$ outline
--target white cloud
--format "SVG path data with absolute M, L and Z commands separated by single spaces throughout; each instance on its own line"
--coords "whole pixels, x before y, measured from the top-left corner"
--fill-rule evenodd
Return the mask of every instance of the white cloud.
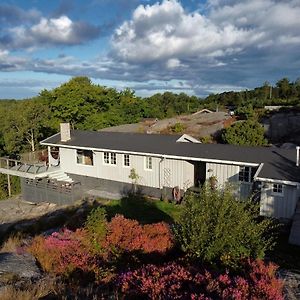
M 179 66 L 183 66 L 180 61 L 181 60 L 179 60 L 175 58 L 172 58 L 168 60 L 166 64 L 167 68 L 171 69 L 181 67 Z
M 31 32 L 33 36 L 37 37 L 39 39 L 48 39 L 51 41 L 55 42 L 70 43 L 74 42 L 73 26 L 73 22 L 66 16 L 60 16 L 62 17 L 49 19 L 42 18 L 39 23 L 35 25 L 31 28 Z
M 100 30 L 98 27 L 82 22 L 75 22 L 66 16 L 61 16 L 57 18 L 50 18 L 48 19 L 44 17 L 40 18 L 38 23 L 31 25 L 21 25 L 8 29 L 8 33 L 5 40 L 1 41 L 0 38 L 0 47 L 7 49 L 32 49 L 50 46 L 69 45 L 76 45 L 95 38 L 99 36 Z
M 238 52 L 243 48 L 254 43 L 263 37 L 263 33 L 255 32 L 250 28 L 238 28 L 233 24 L 228 23 L 223 26 L 220 26 L 208 17 L 196 12 L 190 13 L 186 12 L 178 1 L 174 0 L 164 0 L 163 2 L 145 6 L 140 5 L 134 12 L 131 20 L 123 23 L 116 31 L 112 41 L 112 45 L 116 56 L 123 60 L 131 62 L 150 62 L 165 59 L 178 59 L 192 57 L 217 57 Z
M 33 56 L 25 58 L 13 57 L 3 50 L 61 45 L 73 45 L 91 38 L 91 30 L 66 16 L 55 18 L 41 18 L 33 24 L 15 27 L 11 40 L 6 43 L 0 41 L 0 70 L 9 71 L 21 69 L 49 73 L 64 74 L 73 76 L 82 75 L 124 83 L 128 82 L 139 90 L 149 91 L 169 89 L 174 91 L 185 90 L 201 95 L 231 89 L 251 88 L 257 86 L 267 80 L 273 83 L 286 75 L 293 80 L 299 77 L 300 63 L 300 17 L 300 0 L 255 0 L 249 1 L 227 0 L 208 0 L 204 10 L 189 11 L 177 0 L 164 0 L 151 5 L 139 5 L 130 18 L 118 27 L 111 38 L 111 50 L 107 56 L 102 56 L 83 61 L 79 58 L 69 56 L 47 59 L 38 59 Z M 184 87 L 174 83 L 185 82 Z M 153 86 L 153 80 L 159 83 Z

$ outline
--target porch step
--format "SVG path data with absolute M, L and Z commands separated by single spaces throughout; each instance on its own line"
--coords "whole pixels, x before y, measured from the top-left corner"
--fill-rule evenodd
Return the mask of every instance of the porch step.
M 55 180 L 60 181 L 72 183 L 73 181 L 73 179 L 67 175 L 67 174 L 60 170 L 59 170 L 52 172 L 48 174 L 48 177 Z
M 289 237 L 289 243 L 292 244 L 300 246 L 300 201 L 298 200 L 294 216 L 293 215 L 292 225 Z

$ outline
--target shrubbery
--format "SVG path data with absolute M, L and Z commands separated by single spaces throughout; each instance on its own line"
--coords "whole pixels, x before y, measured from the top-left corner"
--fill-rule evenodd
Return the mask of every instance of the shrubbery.
M 235 123 L 231 126 L 225 129 L 222 135 L 222 138 L 225 143 L 229 144 L 247 146 L 263 146 L 267 145 L 267 141 L 264 136 L 264 129 L 258 121 L 254 120 L 247 120 L 245 121 L 240 121 Z
M 173 237 L 168 225 L 164 223 L 151 224 L 142 226 L 137 221 L 133 220 L 127 219 L 120 215 L 115 216 L 110 222 L 106 222 L 105 215 L 101 209 L 95 209 L 88 218 L 86 223 L 85 228 L 72 231 L 66 229 L 61 232 L 55 232 L 51 235 L 47 237 L 39 236 L 35 237 L 28 250 L 36 257 L 44 271 L 56 274 L 70 275 L 74 270 L 80 270 L 84 272 L 93 272 L 97 278 L 106 270 L 111 270 L 111 257 L 115 261 L 124 254 L 133 252 L 144 254 L 153 253 L 164 254 L 173 247 Z M 99 216 L 99 222 L 97 222 L 97 216 Z
M 241 259 L 248 258 L 263 258 L 266 251 L 272 247 L 273 243 L 273 237 L 269 232 L 272 227 L 271 220 L 264 220 L 258 221 L 258 212 L 255 205 L 245 202 L 237 201 L 233 195 L 229 190 L 221 191 L 217 190 L 215 191 L 207 187 L 202 190 L 200 195 L 191 194 L 186 200 L 179 218 L 178 222 L 174 227 L 174 231 L 183 251 L 192 258 L 208 263 L 220 263 L 226 266 L 237 267 Z
M 111 250 L 122 252 L 140 251 L 142 253 L 150 253 L 154 252 L 161 253 L 165 253 L 170 250 L 173 246 L 173 237 L 168 225 L 162 222 L 154 224 L 141 225 L 135 220 L 126 219 L 121 215 L 116 215 L 111 221 L 108 225 L 108 234 L 105 241 L 105 248 Z
M 48 236 L 35 237 L 28 249 L 37 259 L 44 271 L 60 276 L 64 275 L 64 282 L 71 283 L 80 276 L 80 286 L 84 278 L 88 283 L 91 278 L 96 298 L 104 290 L 110 296 L 114 294 L 126 299 L 234 299 L 238 300 L 249 299 L 282 300 L 282 284 L 275 276 L 276 266 L 257 259 L 264 256 L 265 251 L 272 245 L 272 238 L 266 233 L 271 225 L 270 221 L 258 221 L 255 207 L 245 202 L 238 202 L 229 191 L 215 191 L 207 187 L 201 191 L 199 196 L 192 195 L 186 199 L 178 222 L 174 227 L 175 237 L 170 229 L 169 225 L 163 222 L 144 225 L 135 220 L 128 219 L 121 215 L 117 215 L 108 222 L 104 209 L 98 208 L 91 212 L 83 228 L 72 231 L 66 229 Z M 175 245 L 175 238 L 183 251 L 171 251 Z M 173 254 L 180 258 L 176 262 Z
M 72 273 L 74 270 L 79 269 L 87 272 L 93 270 L 94 259 L 90 253 L 90 249 L 85 245 L 84 240 L 87 238 L 84 230 L 79 229 L 74 232 L 66 229 L 61 232 L 55 232 L 47 237 L 38 236 L 33 241 L 28 250 L 36 257 L 44 271 L 56 274 L 62 274 L 66 275 Z
M 174 262 L 166 264 L 162 266 L 146 265 L 134 271 L 129 271 L 120 275 L 118 283 L 122 294 L 131 299 L 204 299 L 208 300 L 217 299 L 235 300 L 254 299 L 277 300 L 283 300 L 282 293 L 282 282 L 275 277 L 276 266 L 272 264 L 265 264 L 261 261 L 244 261 L 243 266 L 245 271 L 240 275 L 231 275 L 227 272 L 223 273 L 214 273 L 207 270 L 183 266 Z

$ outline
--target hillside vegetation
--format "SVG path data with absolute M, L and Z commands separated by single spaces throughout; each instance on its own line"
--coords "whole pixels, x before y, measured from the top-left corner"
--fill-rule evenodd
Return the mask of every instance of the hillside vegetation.
M 146 98 L 137 97 L 134 91 L 127 89 L 121 91 L 92 83 L 88 77 L 76 77 L 52 90 L 43 90 L 37 96 L 30 99 L 18 100 L 0 100 L 0 156 L 16 154 L 37 150 L 39 146 L 39 141 L 58 131 L 60 122 L 70 122 L 72 128 L 79 129 L 97 130 L 108 127 L 124 124 L 136 123 L 146 118 L 153 118 L 162 119 L 175 117 L 181 115 L 187 115 L 203 108 L 222 110 L 229 106 L 233 106 L 242 118 L 251 120 L 257 118 L 257 110 L 265 105 L 299 106 L 300 100 L 300 80 L 291 83 L 287 78 L 280 79 L 274 88 L 266 82 L 263 86 L 250 90 L 238 92 L 225 92 L 220 94 L 210 95 L 205 99 L 194 96 L 189 96 L 183 93 L 177 94 L 167 92 Z M 7 194 L 7 188 L 5 176 L 0 175 L 0 195 L 3 199 Z M 223 135 L 223 142 L 237 141 L 230 132 Z M 176 124 L 170 129 L 177 133 L 184 131 L 181 124 Z M 259 140 L 266 144 L 265 140 L 260 135 Z M 256 138 L 257 133 L 253 133 L 252 137 Z M 17 192 L 19 188 L 12 188 Z M 258 128 L 259 135 L 262 131 Z

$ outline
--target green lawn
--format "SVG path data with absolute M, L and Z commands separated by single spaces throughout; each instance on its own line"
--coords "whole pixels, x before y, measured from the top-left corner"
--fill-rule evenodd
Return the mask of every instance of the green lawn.
M 116 214 L 123 214 L 126 218 L 135 219 L 144 224 L 153 223 L 163 221 L 170 223 L 173 223 L 177 218 L 181 208 L 181 206 L 166 202 L 158 200 L 147 199 L 142 196 L 129 196 L 131 197 L 126 197 L 119 200 L 112 200 L 108 201 L 105 205 L 108 216 L 110 218 Z

